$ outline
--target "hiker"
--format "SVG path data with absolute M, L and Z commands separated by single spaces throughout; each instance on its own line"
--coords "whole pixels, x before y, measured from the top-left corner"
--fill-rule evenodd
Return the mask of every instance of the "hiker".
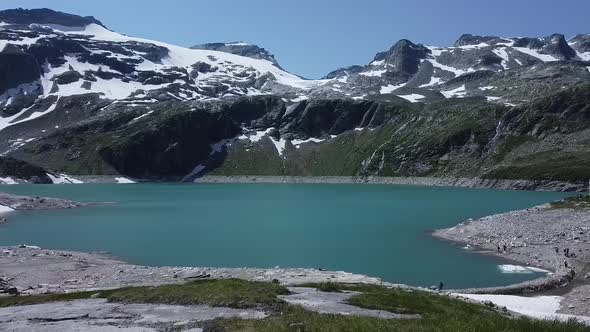
M 567 261 L 564 260 L 564 264 L 565 268 L 568 268 L 568 264 Z
M 503 251 L 506 252 L 507 251 L 507 247 L 504 243 L 503 247 Z
M 497 245 L 497 251 L 500 252 L 501 250 L 500 245 Z
M 442 281 L 439 283 L 438 290 L 441 291 L 442 291 L 444 287 L 444 285 Z
M 566 248 L 566 257 L 569 257 L 570 255 L 570 251 L 569 253 L 570 249 L 568 248 Z

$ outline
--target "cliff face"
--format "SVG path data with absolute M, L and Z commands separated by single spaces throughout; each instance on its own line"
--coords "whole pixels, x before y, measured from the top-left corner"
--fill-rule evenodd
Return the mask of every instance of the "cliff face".
M 12 158 L 0 156 L 0 178 L 8 179 L 6 181 L 25 181 L 38 184 L 50 184 L 54 182 L 47 176 L 47 171 L 40 167 L 32 165 L 26 162 Z
M 245 98 L 234 103 L 208 104 L 194 110 L 188 110 L 180 103 L 171 103 L 151 111 L 113 112 L 111 116 L 59 130 L 42 141 L 34 142 L 12 153 L 15 157 L 74 174 L 119 174 L 140 178 L 181 179 L 200 165 L 199 174 L 238 175 L 395 176 L 451 176 L 502 179 L 555 180 L 581 182 L 590 177 L 590 155 L 588 148 L 590 134 L 590 86 L 581 86 L 559 92 L 518 107 L 492 105 L 476 98 L 457 99 L 428 105 L 418 105 L 406 102 L 390 103 L 344 100 L 317 100 L 289 106 L 274 97 Z

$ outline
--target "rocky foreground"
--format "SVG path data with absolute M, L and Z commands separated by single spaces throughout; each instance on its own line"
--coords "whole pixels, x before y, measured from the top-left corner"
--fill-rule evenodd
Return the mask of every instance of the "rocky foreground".
M 547 204 L 529 209 L 490 216 L 475 220 L 469 220 L 457 226 L 447 229 L 434 231 L 434 236 L 448 240 L 466 244 L 484 253 L 510 259 L 532 267 L 538 267 L 552 271 L 552 275 L 560 277 L 570 275 L 572 280 L 569 286 L 561 290 L 564 299 L 561 303 L 561 312 L 569 314 L 590 315 L 590 208 L 560 208 Z M 539 284 L 538 289 L 542 290 L 544 285 Z M 566 286 L 568 281 L 564 281 L 562 286 Z
M 0 276 L 13 287 L 17 288 L 20 294 L 27 295 L 108 289 L 130 286 L 149 286 L 178 283 L 183 281 L 203 279 L 220 279 L 235 278 L 252 281 L 277 281 L 285 285 L 294 285 L 306 283 L 326 282 L 382 284 L 381 279 L 344 272 L 323 271 L 315 269 L 289 268 L 260 269 L 248 268 L 166 267 L 151 267 L 132 265 L 116 259 L 100 254 L 40 249 L 35 247 L 21 248 L 10 247 L 0 250 Z

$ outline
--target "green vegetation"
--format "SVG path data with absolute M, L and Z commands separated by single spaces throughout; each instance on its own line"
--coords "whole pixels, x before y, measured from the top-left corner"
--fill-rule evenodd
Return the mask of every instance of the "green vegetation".
M 286 331 L 468 331 L 529 331 L 533 332 L 550 331 L 588 331 L 587 327 L 573 321 L 566 323 L 534 320 L 522 318 L 514 319 L 502 314 L 500 309 L 492 308 L 488 306 L 471 304 L 463 301 L 425 292 L 388 289 L 378 286 L 362 286 L 327 284 L 308 284 L 322 288 L 335 289 L 359 291 L 364 293 L 351 298 L 350 304 L 368 309 L 383 310 L 398 313 L 417 313 L 422 315 L 423 319 L 411 320 L 387 320 L 364 317 L 329 315 L 313 313 L 296 306 L 289 306 L 283 313 L 274 314 L 265 320 L 249 321 L 236 319 L 216 320 L 214 324 L 228 332 L 233 331 L 271 331 L 275 332 Z
M 91 298 L 91 297 L 98 292 L 77 292 L 79 293 L 57 294 L 40 295 L 22 296 L 18 296 L 0 297 L 0 308 L 15 306 L 31 305 L 54 302 L 64 302 L 85 299 Z
M 245 308 L 261 306 L 271 306 L 281 302 L 276 295 L 288 295 L 288 290 L 278 284 L 246 281 L 235 279 L 227 280 L 212 280 L 196 281 L 181 285 L 169 285 L 157 287 L 136 287 L 126 288 L 110 292 L 105 296 L 110 302 L 137 303 L 151 303 L 185 305 L 193 305 L 204 304 L 214 306 L 222 306 L 236 308 Z
M 332 292 L 355 291 L 363 293 L 351 298 L 350 304 L 363 308 L 408 314 L 420 314 L 423 318 L 412 320 L 387 320 L 375 318 L 321 314 L 308 311 L 298 306 L 287 305 L 276 297 L 288 293 L 287 289 L 275 283 L 252 282 L 232 279 L 230 280 L 209 280 L 197 281 L 179 285 L 171 285 L 156 287 L 132 287 L 114 290 L 55 295 L 27 296 L 0 298 L 0 307 L 44 303 L 58 301 L 69 301 L 94 297 L 103 298 L 113 302 L 179 304 L 185 305 L 202 304 L 240 308 L 263 308 L 271 314 L 268 318 L 261 320 L 219 319 L 207 323 L 207 327 L 215 331 L 394 331 L 570 331 L 590 331 L 587 327 L 572 321 L 566 323 L 534 320 L 523 318 L 512 318 L 503 313 L 502 309 L 487 305 L 473 304 L 441 295 L 418 291 L 400 290 L 368 285 L 345 285 L 333 283 L 309 284 L 304 286 Z
M 572 209 L 590 208 L 590 196 L 584 196 L 580 195 L 580 196 L 566 198 L 562 200 L 556 202 L 552 202 L 551 205 L 552 208 L 557 209 L 574 208 Z
M 277 296 L 288 294 L 288 290 L 280 285 L 272 283 L 254 282 L 232 279 L 224 280 L 203 280 L 191 282 L 185 284 L 167 285 L 155 287 L 132 287 L 96 292 L 85 292 L 66 294 L 8 297 L 0 298 L 0 307 L 36 304 L 60 301 L 68 301 L 92 298 L 104 298 L 111 302 L 134 303 L 150 303 L 184 305 L 195 305 L 204 304 L 212 306 L 222 306 L 236 308 L 244 308 L 264 306 L 268 307 L 281 303 Z

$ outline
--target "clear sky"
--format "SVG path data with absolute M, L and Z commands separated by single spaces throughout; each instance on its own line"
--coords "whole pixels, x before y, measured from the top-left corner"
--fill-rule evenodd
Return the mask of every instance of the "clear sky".
M 130 35 L 158 40 L 182 46 L 221 41 L 243 41 L 256 44 L 269 50 L 287 70 L 309 78 L 318 78 L 339 67 L 370 62 L 376 53 L 387 49 L 398 40 L 404 38 L 428 45 L 449 46 L 463 33 L 506 36 L 543 36 L 558 32 L 570 37 L 578 33 L 590 33 L 590 0 L 498 0 L 490 1 L 460 0 L 354 0 L 217 0 L 50 0 L 1 0 L 0 8 L 48 8 L 86 16 L 95 16 L 112 30 Z

